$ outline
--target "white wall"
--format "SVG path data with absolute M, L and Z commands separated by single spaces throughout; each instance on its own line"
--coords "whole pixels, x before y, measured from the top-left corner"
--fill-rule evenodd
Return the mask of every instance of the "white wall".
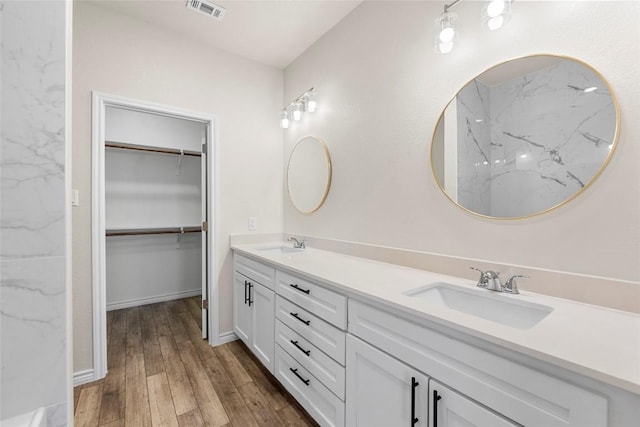
M 80 206 L 73 210 L 74 298 L 74 372 L 92 368 L 91 293 L 91 90 L 153 102 L 216 115 L 218 120 L 217 139 L 216 189 L 218 204 L 214 213 L 217 237 L 215 262 L 218 272 L 221 305 L 211 311 L 219 311 L 220 333 L 232 330 L 231 305 L 232 263 L 228 243 L 229 233 L 247 232 L 247 217 L 258 217 L 258 232 L 280 232 L 282 228 L 282 187 L 283 183 L 282 134 L 278 126 L 279 112 L 282 106 L 282 71 L 231 55 L 143 22 L 82 2 L 74 2 L 74 20 L 73 187 L 80 190 Z
M 417 250 L 638 282 L 640 278 L 640 171 L 637 164 L 640 157 L 640 123 L 636 117 L 640 107 L 640 4 L 636 2 L 514 2 L 512 22 L 498 32 L 485 32 L 479 25 L 481 2 L 461 2 L 455 8 L 461 29 L 460 46 L 449 55 L 433 54 L 432 21 L 442 12 L 442 2 L 388 2 L 364 2 L 285 70 L 285 100 L 291 100 L 311 85 L 317 89 L 321 104 L 318 114 L 292 126 L 285 134 L 285 159 L 298 139 L 309 134 L 322 138 L 330 148 L 333 164 L 333 185 L 324 206 L 313 215 L 300 215 L 285 198 L 284 223 L 285 232 Z M 550 213 L 529 219 L 516 221 L 496 221 L 473 216 L 453 205 L 441 192 L 433 179 L 429 162 L 430 138 L 440 113 L 452 96 L 475 75 L 504 60 L 534 53 L 553 53 L 577 57 L 592 65 L 608 79 L 620 102 L 622 122 L 618 149 L 607 169 L 592 186 L 569 204 Z
M 0 421 L 46 406 L 47 426 L 66 427 L 69 404 L 68 335 L 67 250 L 67 149 L 66 134 L 67 80 L 67 5 L 61 1 L 20 2 L 4 0 L 0 5 L 1 53 L 1 137 L 0 260 L 0 342 L 2 366 L 0 377 Z

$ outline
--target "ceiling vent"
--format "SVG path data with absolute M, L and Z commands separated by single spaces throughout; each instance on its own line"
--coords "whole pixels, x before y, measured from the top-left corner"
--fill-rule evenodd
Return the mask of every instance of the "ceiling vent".
M 186 7 L 188 8 L 204 14 L 213 18 L 219 21 L 223 19 L 225 13 L 225 9 L 208 1 L 202 0 L 187 0 Z

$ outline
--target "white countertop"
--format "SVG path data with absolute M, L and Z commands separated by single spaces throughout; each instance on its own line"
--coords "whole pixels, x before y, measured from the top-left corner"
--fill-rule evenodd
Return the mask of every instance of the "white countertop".
M 518 329 L 423 301 L 402 293 L 437 282 L 445 282 L 475 288 L 475 282 L 416 269 L 310 248 L 298 253 L 284 254 L 257 250 L 257 248 L 288 244 L 278 242 L 269 244 L 240 244 L 231 246 L 237 252 L 312 278 L 327 284 L 337 290 L 364 301 L 368 300 L 384 304 L 487 341 L 640 395 L 640 315 L 522 291 L 519 296 L 486 291 L 496 298 L 515 298 L 552 307 L 553 311 L 541 321 L 530 329 Z

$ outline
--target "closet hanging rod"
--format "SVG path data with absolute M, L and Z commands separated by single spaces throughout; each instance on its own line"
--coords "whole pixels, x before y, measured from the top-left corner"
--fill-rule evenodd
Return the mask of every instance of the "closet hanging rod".
M 143 235 L 172 234 L 194 233 L 202 231 L 202 227 L 196 226 L 192 226 L 188 227 L 182 227 L 160 228 L 152 228 L 130 229 L 106 229 L 106 236 L 120 236 Z
M 167 154 L 183 154 L 187 156 L 194 156 L 199 157 L 203 154 L 197 151 L 166 148 L 148 146 L 144 146 L 132 144 L 109 141 L 105 141 L 105 147 L 109 148 L 113 148 L 133 150 L 149 152 L 153 152 Z

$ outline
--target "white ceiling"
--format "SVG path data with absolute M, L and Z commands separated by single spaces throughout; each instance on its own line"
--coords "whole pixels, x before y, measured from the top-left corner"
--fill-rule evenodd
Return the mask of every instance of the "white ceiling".
M 266 0 L 243 1 L 237 0 L 213 0 L 214 3 L 226 9 L 224 19 L 220 21 L 186 8 L 186 0 L 123 0 L 118 1 L 90 0 L 95 4 L 171 30 L 196 39 L 215 47 L 262 63 L 283 69 L 363 1 L 343 0 L 282 0 L 278 1 Z

